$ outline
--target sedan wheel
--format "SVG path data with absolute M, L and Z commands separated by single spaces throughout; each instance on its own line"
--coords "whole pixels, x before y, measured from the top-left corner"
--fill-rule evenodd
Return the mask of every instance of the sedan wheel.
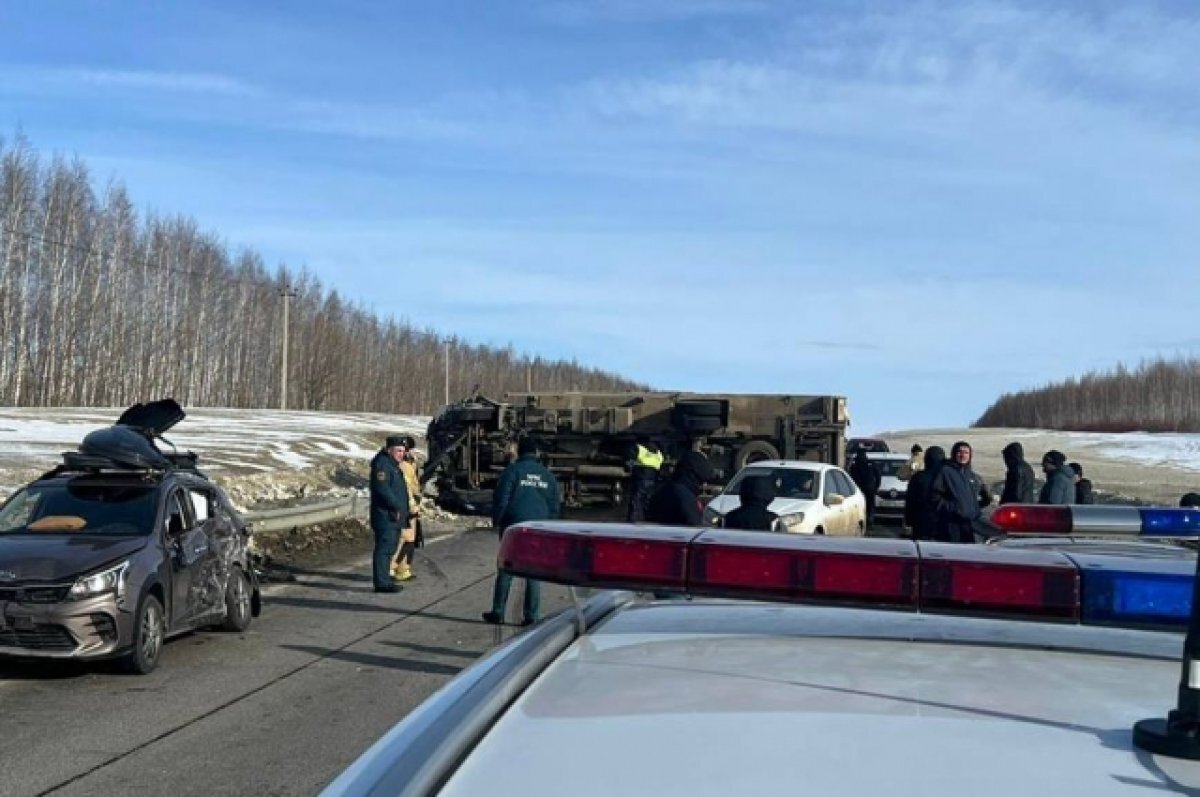
M 251 604 L 252 596 L 249 582 L 243 570 L 235 566 L 230 572 L 226 587 L 225 601 L 226 611 L 226 617 L 221 626 L 223 630 L 239 632 L 245 630 L 249 627 L 252 616 L 252 608 Z
M 120 661 L 121 669 L 136 674 L 147 674 L 156 669 L 165 638 L 164 614 L 161 603 L 154 595 L 148 595 L 143 598 L 137 617 L 137 622 L 134 630 L 133 649 Z

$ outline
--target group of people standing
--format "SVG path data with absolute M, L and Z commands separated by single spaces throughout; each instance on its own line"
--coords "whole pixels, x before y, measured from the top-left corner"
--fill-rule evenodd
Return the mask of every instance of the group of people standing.
M 940 446 L 932 446 L 923 453 L 922 467 L 910 476 L 906 492 L 905 523 L 911 530 L 914 538 L 971 544 L 990 533 L 982 523 L 983 509 L 993 504 L 994 498 L 987 485 L 972 467 L 972 448 L 966 441 L 955 442 L 948 459 Z M 1095 503 L 1092 482 L 1084 477 L 1082 465 L 1067 462 L 1065 455 L 1056 450 L 1046 451 L 1041 463 L 1046 482 L 1037 492 L 1034 471 L 1026 460 L 1022 443 L 1012 442 L 1001 451 L 1006 467 L 1006 476 L 999 503 L 1066 505 Z M 922 452 L 920 446 L 913 446 L 914 457 Z

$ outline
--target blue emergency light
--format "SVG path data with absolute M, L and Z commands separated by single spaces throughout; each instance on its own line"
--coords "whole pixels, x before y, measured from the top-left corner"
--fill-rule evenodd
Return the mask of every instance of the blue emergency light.
M 1154 508 L 1140 510 L 1142 525 L 1141 536 L 1172 536 L 1191 537 L 1200 536 L 1200 510 L 1186 509 Z
M 1125 626 L 1142 626 L 1186 629 L 1191 615 L 1194 573 L 1153 573 L 1123 570 L 1092 569 L 1085 566 L 1081 572 L 1081 619 L 1084 623 L 1111 624 Z M 1189 561 L 1187 569 L 1192 569 Z

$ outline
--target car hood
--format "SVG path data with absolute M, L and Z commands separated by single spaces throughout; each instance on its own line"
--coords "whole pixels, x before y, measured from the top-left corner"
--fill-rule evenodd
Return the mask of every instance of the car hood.
M 822 506 L 820 502 L 814 499 L 795 499 L 777 498 L 770 503 L 768 510 L 780 516 L 804 512 L 811 512 Z M 740 506 L 740 498 L 735 495 L 722 495 L 715 498 L 708 507 L 719 514 L 724 515 Z
M 1082 655 L 1003 643 L 1024 633 L 1015 623 L 987 629 L 988 619 L 965 624 L 962 634 L 929 616 L 837 610 L 790 617 L 793 607 L 736 605 L 708 617 L 691 606 L 627 610 L 578 640 L 517 699 L 438 794 L 448 797 L 483 793 L 500 782 L 513 794 L 555 795 L 567 781 L 577 797 L 617 794 L 696 795 L 781 794 L 798 782 L 813 794 L 900 795 L 1127 794 L 1141 787 L 1149 794 L 1200 788 L 1200 764 L 1133 754 L 1129 726 L 1139 718 L 1159 716 L 1170 703 L 1180 672 L 1175 656 Z M 608 768 L 603 778 L 579 779 L 576 752 L 587 749 L 621 765 Z M 832 634 L 864 634 L 863 638 L 805 638 L 819 627 Z M 1065 647 L 1097 629 L 1071 628 Z M 925 642 L 909 642 L 892 629 L 899 624 Z M 1179 635 L 1165 635 L 1169 644 L 1156 646 L 1168 651 L 1180 644 Z M 529 750 L 537 750 L 537 767 L 527 764 Z M 1047 640 L 1064 628 L 1044 628 Z
M 899 492 L 905 492 L 907 488 L 908 482 L 900 479 L 894 476 L 886 476 L 882 478 L 878 492 L 882 493 L 891 490 L 895 490 Z
M 145 537 L 129 537 L 68 535 L 19 534 L 0 536 L 0 586 L 28 583 L 61 583 L 127 556 L 143 548 L 149 540 Z

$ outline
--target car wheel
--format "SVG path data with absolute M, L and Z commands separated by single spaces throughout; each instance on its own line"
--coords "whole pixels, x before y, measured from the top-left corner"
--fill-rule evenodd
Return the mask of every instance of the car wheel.
M 754 440 L 739 448 L 736 454 L 734 462 L 736 470 L 740 470 L 748 465 L 763 461 L 781 459 L 778 451 L 771 443 L 760 440 Z
M 142 675 L 152 672 L 157 666 L 165 639 L 165 616 L 161 602 L 153 595 L 147 594 L 140 602 L 134 629 L 132 650 L 119 660 L 119 666 L 125 672 Z
M 225 598 L 226 617 L 221 626 L 221 630 L 239 632 L 246 630 L 249 626 L 252 618 L 252 593 L 248 578 L 240 567 L 235 566 L 231 571 L 226 585 Z
M 825 533 L 824 528 L 819 526 L 814 529 L 813 535 L 824 535 Z

